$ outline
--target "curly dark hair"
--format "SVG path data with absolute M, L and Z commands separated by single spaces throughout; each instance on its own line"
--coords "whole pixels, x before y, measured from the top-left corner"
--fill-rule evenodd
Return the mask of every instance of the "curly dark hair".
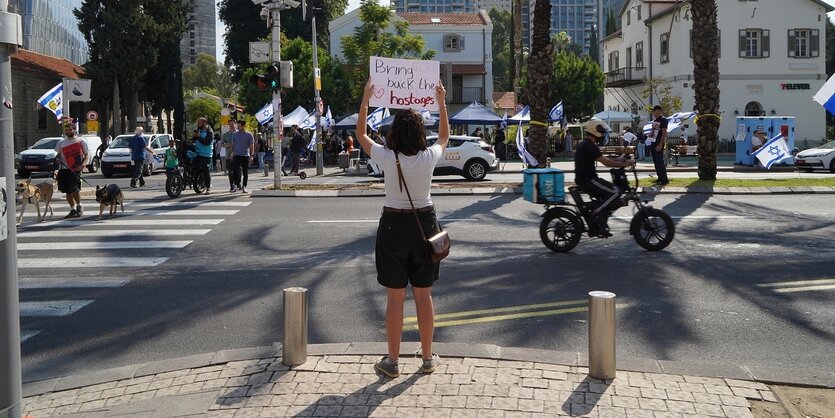
M 402 154 L 411 156 L 417 154 L 418 152 L 426 149 L 426 139 L 425 128 L 423 118 L 418 112 L 410 109 L 405 109 L 397 112 L 391 127 L 390 133 L 386 139 L 386 147 Z

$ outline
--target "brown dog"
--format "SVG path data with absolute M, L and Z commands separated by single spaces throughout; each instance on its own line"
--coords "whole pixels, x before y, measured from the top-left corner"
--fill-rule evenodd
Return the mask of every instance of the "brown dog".
M 51 218 L 54 214 L 51 205 L 51 201 L 54 190 L 52 182 L 46 182 L 35 185 L 31 185 L 31 178 L 25 180 L 19 181 L 16 187 L 16 193 L 21 196 L 22 206 L 16 225 L 21 225 L 26 205 L 31 203 L 35 205 L 37 212 L 37 221 L 42 222 L 46 215 L 47 211 L 49 211 Z M 41 201 L 44 203 L 44 211 L 41 216 L 40 205 Z
M 112 216 L 116 211 L 117 206 L 121 206 L 122 213 L 124 210 L 124 195 L 117 184 L 110 184 L 104 187 L 97 186 L 95 194 L 96 196 L 96 201 L 100 203 L 100 212 L 97 220 L 101 219 L 105 207 L 109 207 L 109 214 Z

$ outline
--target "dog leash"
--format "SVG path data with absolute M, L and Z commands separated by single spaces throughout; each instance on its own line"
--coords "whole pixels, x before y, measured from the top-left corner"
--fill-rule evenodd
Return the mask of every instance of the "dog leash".
M 56 160 L 65 168 L 74 174 L 82 181 L 87 184 L 91 187 L 96 187 L 90 183 L 83 178 L 82 173 L 78 173 L 75 172 L 71 169 L 62 161 L 56 157 Z M 82 172 L 83 172 L 83 166 L 82 168 Z M 53 176 L 54 178 L 54 174 L 53 172 Z

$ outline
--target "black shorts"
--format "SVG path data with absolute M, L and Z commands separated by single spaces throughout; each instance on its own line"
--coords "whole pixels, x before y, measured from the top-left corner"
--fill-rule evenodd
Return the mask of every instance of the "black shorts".
M 401 213 L 383 212 L 378 227 L 375 246 L 375 258 L 377 273 L 377 281 L 386 288 L 401 289 L 410 284 L 414 287 L 421 288 L 431 287 L 439 277 L 439 263 L 430 263 L 428 259 L 422 236 L 412 213 Z M 440 231 L 435 212 L 433 211 L 419 212 L 418 216 L 426 236 L 431 236 Z
M 60 169 L 57 174 L 56 180 L 59 191 L 63 193 L 75 193 L 80 191 L 81 187 L 81 178 L 79 174 L 75 173 L 68 169 Z

